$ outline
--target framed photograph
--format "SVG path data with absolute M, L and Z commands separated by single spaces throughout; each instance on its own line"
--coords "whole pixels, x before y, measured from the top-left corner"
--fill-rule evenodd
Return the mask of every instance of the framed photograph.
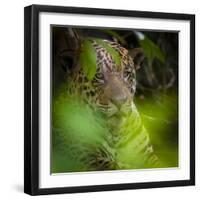
M 195 22 L 195 16 L 190 14 L 181 14 L 88 8 L 33 5 L 25 8 L 25 115 L 24 122 L 25 126 L 24 139 L 24 192 L 33 195 L 84 192 L 148 188 L 195 185 Z

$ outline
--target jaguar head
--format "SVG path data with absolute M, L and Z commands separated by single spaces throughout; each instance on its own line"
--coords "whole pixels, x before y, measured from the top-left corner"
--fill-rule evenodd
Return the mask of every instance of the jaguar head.
M 115 42 L 105 41 L 118 52 L 121 58 L 121 62 L 120 65 L 116 65 L 111 55 L 105 49 L 94 42 L 94 47 L 96 51 L 97 61 L 96 69 L 97 68 L 96 74 L 92 81 L 87 79 L 85 75 L 81 66 L 79 66 L 79 70 L 75 72 L 75 79 L 72 81 L 75 86 L 76 91 L 78 87 L 79 92 L 85 101 L 99 110 L 109 118 L 116 116 L 120 118 L 123 116 L 127 115 L 132 111 L 133 100 L 136 88 L 136 71 L 138 63 L 135 59 L 137 54 L 135 52 L 134 57 L 131 56 L 129 51 L 117 43 Z
M 120 117 L 125 116 L 130 114 L 132 109 L 133 100 L 136 88 L 136 70 L 138 66 L 138 62 L 136 62 L 136 55 L 139 55 L 134 52 L 134 59 L 130 54 L 127 49 L 124 48 L 117 43 L 113 42 L 109 44 L 117 51 L 121 57 L 121 62 L 120 66 L 116 66 L 116 65 L 111 55 L 108 54 L 103 48 L 97 47 L 97 57 L 98 61 L 97 70 L 96 76 L 92 82 L 92 87 L 96 87 L 95 93 L 97 94 L 96 98 L 96 102 L 95 102 L 99 109 L 109 117 Z M 137 50 L 138 52 L 140 53 L 142 52 Z

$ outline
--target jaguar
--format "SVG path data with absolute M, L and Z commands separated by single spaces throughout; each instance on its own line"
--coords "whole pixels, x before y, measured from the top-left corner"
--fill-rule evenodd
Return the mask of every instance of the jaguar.
M 85 141 L 79 143 L 83 147 L 76 156 L 79 161 L 84 162 L 87 167 L 83 170 L 102 170 L 125 169 L 131 169 L 152 168 L 159 167 L 159 159 L 155 154 L 150 139 L 150 137 L 142 122 L 140 115 L 134 102 L 134 98 L 136 90 L 136 72 L 139 65 L 137 59 L 138 54 L 142 53 L 137 49 L 138 53 L 130 54 L 130 51 L 117 42 L 109 40 L 102 40 L 119 54 L 120 58 L 120 64 L 116 64 L 112 54 L 108 52 L 106 48 L 101 45 L 94 39 L 90 39 L 92 46 L 96 53 L 96 73 L 93 79 L 89 80 L 84 72 L 83 68 L 78 61 L 68 76 L 67 85 L 67 93 L 70 95 L 78 94 L 83 101 L 95 112 L 100 112 L 105 120 L 107 122 L 103 124 L 106 135 L 103 142 L 95 147 Z M 77 147 L 72 146 L 70 150 L 74 151 Z

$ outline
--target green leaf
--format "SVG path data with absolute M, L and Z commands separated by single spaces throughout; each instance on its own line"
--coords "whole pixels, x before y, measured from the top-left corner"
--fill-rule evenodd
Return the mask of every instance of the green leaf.
M 112 57 L 116 65 L 120 65 L 121 63 L 121 58 L 118 52 L 113 48 L 108 44 L 110 43 L 107 43 L 107 42 L 100 39 L 94 39 L 96 42 L 98 44 L 104 48 Z
M 92 80 L 94 77 L 96 73 L 96 70 L 97 58 L 95 49 L 92 44 L 92 40 L 93 40 L 99 45 L 103 47 L 112 57 L 115 63 L 115 64 L 119 66 L 121 63 L 121 58 L 119 54 L 115 49 L 110 46 L 108 42 L 101 40 L 103 39 L 92 38 L 88 38 L 84 40 L 81 47 L 80 59 L 80 63 L 86 76 L 89 80 Z
M 156 58 L 163 63 L 165 62 L 165 56 L 163 52 L 158 45 L 157 45 L 151 40 L 146 36 L 145 37 L 143 40 L 139 40 L 139 42 L 144 51 L 145 54 L 150 61 L 151 61 L 155 58 Z
M 80 63 L 83 68 L 83 70 L 86 76 L 89 80 L 92 80 L 94 77 L 96 73 L 96 52 L 92 45 L 92 41 L 88 39 L 87 39 L 83 41 L 81 48 L 80 59 Z

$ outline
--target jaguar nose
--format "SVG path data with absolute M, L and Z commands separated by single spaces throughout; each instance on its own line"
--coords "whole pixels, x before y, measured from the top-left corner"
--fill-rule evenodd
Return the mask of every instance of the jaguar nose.
M 127 96 L 118 96 L 114 98 L 111 98 L 111 101 L 119 110 L 122 106 L 123 105 L 127 102 Z

